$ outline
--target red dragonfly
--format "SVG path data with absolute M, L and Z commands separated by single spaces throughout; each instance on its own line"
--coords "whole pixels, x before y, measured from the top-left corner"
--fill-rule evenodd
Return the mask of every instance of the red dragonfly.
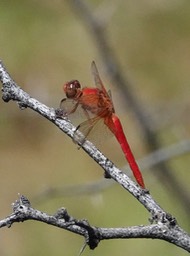
M 142 175 L 134 157 L 124 133 L 121 123 L 115 112 L 112 100 L 110 91 L 107 92 L 100 78 L 98 70 L 94 61 L 91 63 L 91 68 L 95 83 L 96 87 L 92 88 L 88 87 L 82 88 L 78 80 L 73 80 L 68 82 L 64 84 L 63 89 L 65 93 L 67 98 L 62 99 L 60 104 L 60 108 L 63 116 L 72 114 L 80 108 L 81 108 L 87 120 L 83 122 L 77 127 L 76 131 L 79 130 L 83 133 L 84 136 L 81 142 L 82 145 L 88 136 L 89 137 L 97 123 L 101 120 L 103 120 L 103 122 L 109 129 L 114 135 L 119 143 L 132 171 L 135 178 L 139 185 L 143 188 L 145 188 L 145 186 Z M 79 137 L 77 137 L 77 131 L 74 136 L 74 141 L 78 141 Z

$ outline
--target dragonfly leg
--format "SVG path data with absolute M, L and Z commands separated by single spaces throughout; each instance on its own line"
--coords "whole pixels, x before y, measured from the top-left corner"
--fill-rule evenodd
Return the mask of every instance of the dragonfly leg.
M 80 131 L 81 125 L 81 124 L 78 125 L 75 130 L 74 133 L 73 139 L 74 143 L 79 143 L 80 141 L 81 146 L 80 144 L 79 150 L 80 148 L 84 143 L 86 139 L 91 131 L 93 127 L 93 119 L 90 118 L 88 111 L 84 108 L 83 107 L 83 111 L 87 119 L 85 122 L 85 123 L 88 122 L 89 124 L 88 128 L 85 132 L 83 131 L 81 132 L 83 136 L 81 136 L 76 132 L 79 131 Z M 77 103 L 76 105 L 78 106 Z
M 63 109 L 58 108 L 54 110 L 56 111 L 55 112 L 56 118 L 62 118 L 64 115 L 65 117 Z
M 80 147 L 79 148 L 83 145 L 86 139 L 91 131 L 93 127 L 93 125 L 90 125 L 86 133 L 84 134 L 82 134 L 82 131 L 80 135 L 79 134 L 81 125 L 79 124 L 75 130 L 74 132 L 73 141 L 75 143 L 80 143 Z
M 78 106 L 79 106 L 79 102 L 73 102 L 73 104 L 71 105 L 67 105 L 68 100 L 67 98 L 63 98 L 60 103 L 59 109 L 56 110 L 57 113 L 55 114 L 59 113 L 58 114 L 59 117 L 63 116 L 61 117 L 65 116 L 64 117 L 69 115 L 75 112 Z

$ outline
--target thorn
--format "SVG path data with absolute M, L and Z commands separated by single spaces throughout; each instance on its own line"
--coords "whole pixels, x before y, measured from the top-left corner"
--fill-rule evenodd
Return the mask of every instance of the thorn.
M 85 241 L 80 250 L 78 256 L 80 256 L 83 252 L 86 247 L 87 244 L 86 241 Z

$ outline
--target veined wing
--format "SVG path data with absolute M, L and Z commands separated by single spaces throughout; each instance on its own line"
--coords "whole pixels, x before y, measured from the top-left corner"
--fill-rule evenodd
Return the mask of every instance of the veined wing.
M 97 67 L 94 60 L 93 62 L 92 60 L 91 66 L 91 70 L 95 83 L 96 87 L 103 91 L 109 98 L 109 95 L 106 90 L 100 77 Z
M 84 123 L 88 118 L 92 118 L 95 116 L 90 115 L 90 112 L 87 116 L 87 111 L 85 111 L 82 107 L 82 106 L 79 102 L 72 99 L 65 98 L 63 99 L 62 99 L 59 106 L 62 111 L 62 116 L 64 116 L 68 117 L 69 120 L 76 126 L 81 123 Z
M 79 124 L 75 132 L 74 137 L 73 139 L 75 143 L 80 142 L 78 143 L 82 144 L 84 143 L 86 139 L 90 141 L 96 145 L 98 147 L 102 145 L 106 140 L 107 139 L 111 138 L 113 135 L 112 133 L 105 124 L 104 121 L 104 119 L 98 116 L 95 116 L 95 117 L 85 121 L 83 123 Z M 82 133 L 81 134 L 79 133 L 78 132 L 78 131 Z

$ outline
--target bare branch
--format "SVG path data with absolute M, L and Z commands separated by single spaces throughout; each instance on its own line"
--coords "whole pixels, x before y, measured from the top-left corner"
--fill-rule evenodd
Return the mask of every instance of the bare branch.
M 85 240 L 91 249 L 94 249 L 98 244 L 99 240 L 95 239 L 95 235 L 93 234 L 95 231 L 88 223 L 86 220 L 77 220 L 68 214 L 66 209 L 65 208 L 61 208 L 53 215 L 48 215 L 48 214 L 41 211 L 35 209 L 31 207 L 31 205 L 29 201 L 25 196 L 21 195 L 17 201 L 11 205 L 13 205 L 13 212 L 11 215 L 4 219 L 0 221 L 0 228 L 7 226 L 7 227 L 11 227 L 12 224 L 16 222 L 23 222 L 27 220 L 34 220 L 38 221 L 64 229 L 83 236 L 85 237 Z
M 7 226 L 7 227 L 11 227 L 12 224 L 16 222 L 23 222 L 29 220 L 34 220 L 48 224 L 63 229 L 70 231 L 74 233 L 82 236 L 85 238 L 85 242 L 89 247 L 91 249 L 95 249 L 98 245 L 101 240 L 112 239 L 142 238 L 161 239 L 167 241 L 176 245 L 190 252 L 190 239 L 187 233 L 183 231 L 180 227 L 176 225 L 176 220 L 169 215 L 162 216 L 162 222 L 156 219 L 154 220 L 158 223 L 154 224 L 145 226 L 136 226 L 124 228 L 101 228 L 92 226 L 85 220 L 78 220 L 68 214 L 67 210 L 63 207 L 57 211 L 54 215 L 50 215 L 46 213 L 40 211 L 31 207 L 29 200 L 25 196 L 21 195 L 17 201 L 13 204 L 13 212 L 11 215 L 0 221 L 0 228 Z
M 100 165 L 109 176 L 132 194 L 148 211 L 151 215 L 150 219 L 154 225 L 125 228 L 112 229 L 98 228 L 89 225 L 89 223 L 85 220 L 77 220 L 69 215 L 65 209 L 63 208 L 52 216 L 41 212 L 32 208 L 29 201 L 26 197 L 22 196 L 13 204 L 13 214 L 0 221 L 0 227 L 8 226 L 9 227 L 15 222 L 25 221 L 30 219 L 39 221 L 65 229 L 85 237 L 85 240 L 91 249 L 94 249 L 98 244 L 100 240 L 119 238 L 144 238 L 159 238 L 174 244 L 190 252 L 190 237 L 177 224 L 176 220 L 169 214 L 164 211 L 155 201 L 148 192 L 142 189 L 132 181 L 129 178 L 126 174 L 114 166 L 114 164 L 103 155 L 93 144 L 88 141 L 86 141 L 81 147 Z M 30 108 L 49 120 L 69 136 L 72 138 L 75 128 L 68 120 L 60 119 L 56 118 L 55 110 L 53 108 L 49 108 L 35 99 L 25 92 L 13 81 L 3 65 L 0 61 L 0 80 L 3 85 L 2 91 L 3 95 L 2 97 L 5 102 L 12 100 L 16 101 L 21 109 Z

